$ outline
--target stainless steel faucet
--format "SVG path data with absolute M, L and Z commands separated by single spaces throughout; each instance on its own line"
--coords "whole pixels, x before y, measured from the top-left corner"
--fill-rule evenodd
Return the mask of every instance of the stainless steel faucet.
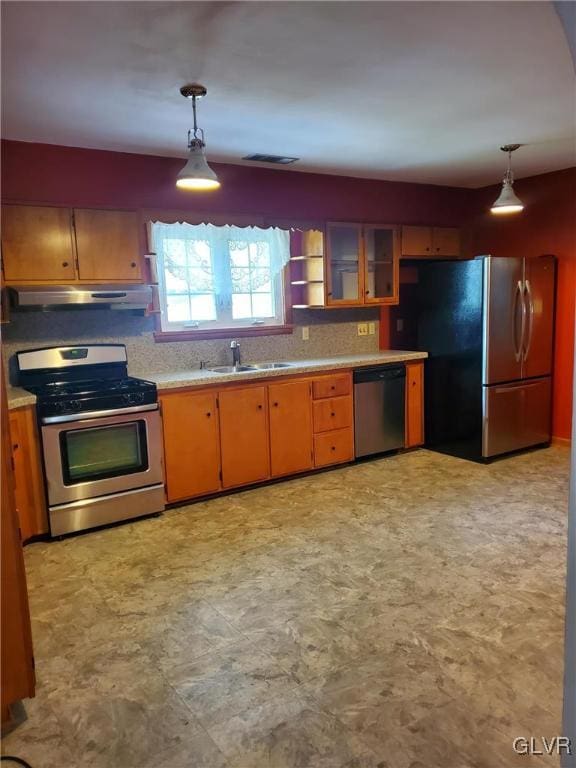
M 241 360 L 240 345 L 237 340 L 232 340 L 230 343 L 230 347 L 232 351 L 232 355 L 233 363 L 234 367 L 237 367 L 241 365 Z

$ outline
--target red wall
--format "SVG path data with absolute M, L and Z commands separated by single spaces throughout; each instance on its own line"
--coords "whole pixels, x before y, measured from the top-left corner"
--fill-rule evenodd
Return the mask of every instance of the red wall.
M 222 181 L 221 190 L 201 193 L 187 192 L 175 188 L 175 177 L 185 160 L 179 159 L 18 142 L 2 141 L 2 199 L 7 202 L 32 202 L 67 206 L 143 208 L 218 213 L 253 214 L 266 217 L 399 223 L 458 225 L 468 216 L 471 194 L 469 190 L 436 186 L 391 182 L 233 165 L 212 164 Z
M 495 216 L 489 212 L 490 205 L 498 195 L 499 186 L 476 190 L 474 206 L 476 211 L 470 222 L 470 238 L 472 255 L 489 253 L 498 256 L 536 256 L 542 254 L 555 254 L 558 258 L 553 414 L 553 435 L 559 438 L 569 439 L 571 432 L 573 357 L 574 343 L 576 292 L 576 168 L 518 180 L 515 184 L 515 190 L 526 207 L 521 213 L 508 216 Z

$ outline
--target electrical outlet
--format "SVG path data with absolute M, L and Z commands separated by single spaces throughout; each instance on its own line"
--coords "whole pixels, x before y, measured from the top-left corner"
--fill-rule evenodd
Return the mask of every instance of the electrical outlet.
M 370 322 L 368 325 L 368 331 L 369 335 L 375 335 L 375 324 L 374 322 Z
M 368 324 L 366 323 L 358 323 L 358 334 L 359 336 L 363 336 L 368 335 Z
M 302 329 L 302 340 L 307 341 L 309 340 L 309 327 L 307 326 L 303 326 Z
M 400 318 L 396 320 L 396 331 L 401 333 L 404 329 L 404 319 Z

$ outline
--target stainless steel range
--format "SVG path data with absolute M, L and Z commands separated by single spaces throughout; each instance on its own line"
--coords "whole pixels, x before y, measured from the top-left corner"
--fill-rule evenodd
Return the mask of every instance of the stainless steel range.
M 119 343 L 47 348 L 17 352 L 18 384 L 37 396 L 37 410 L 42 440 L 51 536 L 58 536 L 162 511 L 165 507 L 161 420 L 155 383 L 127 376 L 127 359 L 125 346 Z

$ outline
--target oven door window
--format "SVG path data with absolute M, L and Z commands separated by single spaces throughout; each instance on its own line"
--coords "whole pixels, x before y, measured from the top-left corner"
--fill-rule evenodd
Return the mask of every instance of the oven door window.
M 148 469 L 148 459 L 146 445 L 146 427 L 144 421 L 130 422 L 91 428 L 63 431 L 60 435 L 64 481 L 68 485 L 125 475 L 144 471 Z

